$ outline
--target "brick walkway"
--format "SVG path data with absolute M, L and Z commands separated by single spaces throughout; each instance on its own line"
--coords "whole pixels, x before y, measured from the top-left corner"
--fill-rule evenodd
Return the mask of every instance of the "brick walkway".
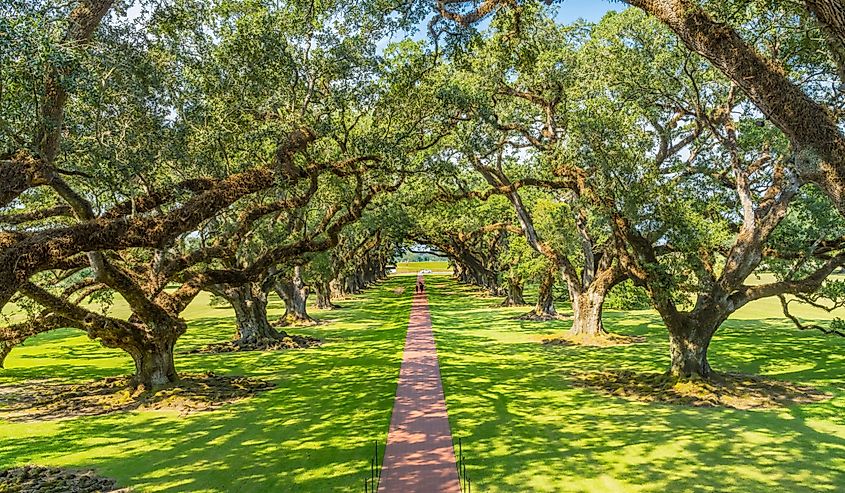
M 460 487 L 437 356 L 428 308 L 427 297 L 425 293 L 414 296 L 396 396 L 386 448 L 378 493 L 460 493 Z

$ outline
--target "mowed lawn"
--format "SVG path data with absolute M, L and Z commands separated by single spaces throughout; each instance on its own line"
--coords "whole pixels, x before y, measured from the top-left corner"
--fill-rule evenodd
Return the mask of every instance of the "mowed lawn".
M 396 274 L 416 274 L 422 270 L 430 270 L 435 273 L 450 273 L 451 269 L 446 261 L 425 261 L 421 262 L 401 262 L 396 264 Z
M 397 381 L 414 280 L 407 277 L 388 280 L 355 299 L 338 302 L 346 308 L 329 312 L 313 311 L 315 317 L 331 323 L 294 330 L 326 341 L 321 348 L 283 352 L 176 355 L 179 371 L 257 376 L 277 383 L 277 388 L 213 411 L 182 417 L 171 411 L 141 411 L 57 421 L 18 423 L 0 421 L 0 469 L 27 464 L 91 467 L 140 492 L 356 492 L 369 470 L 373 441 L 385 442 Z M 45 378 L 82 383 L 95 378 L 129 374 L 132 360 L 120 351 L 107 349 L 78 332 L 64 330 L 41 335 L 12 352 L 0 374 L 0 385 Z M 193 304 L 186 313 L 190 328 L 177 347 L 177 351 L 232 338 L 234 328 L 231 307 L 209 307 L 206 299 Z M 271 319 L 284 311 L 278 302 L 272 304 Z M 401 295 L 394 291 L 401 286 L 407 287 Z
M 461 437 L 474 492 L 774 492 L 845 491 L 845 339 L 797 330 L 783 321 L 777 300 L 750 304 L 724 325 L 711 345 L 710 360 L 716 370 L 752 373 L 814 385 L 835 395 L 831 401 L 774 410 L 741 411 L 722 408 L 698 408 L 634 402 L 571 386 L 567 377 L 577 372 L 611 369 L 664 371 L 668 364 L 668 344 L 665 330 L 654 312 L 606 312 L 606 327 L 613 332 L 645 336 L 648 342 L 625 347 L 601 348 L 542 346 L 540 339 L 567 329 L 572 322 L 522 322 L 514 319 L 526 308 L 498 308 L 499 299 L 480 297 L 475 289 L 457 284 L 446 276 L 429 278 L 427 285 L 450 421 L 455 439 Z M 820 316 L 804 310 L 804 316 Z
M 427 285 L 451 425 L 455 438 L 461 437 L 474 492 L 792 492 L 845 490 L 845 340 L 812 332 L 799 332 L 781 320 L 778 303 L 766 300 L 746 307 L 717 334 L 711 349 L 711 362 L 717 370 L 753 373 L 814 385 L 835 395 L 831 401 L 776 410 L 752 411 L 637 403 L 570 386 L 568 377 L 576 372 L 609 369 L 664 371 L 669 358 L 665 330 L 653 311 L 606 312 L 606 325 L 610 331 L 646 337 L 647 343 L 615 348 L 545 347 L 540 339 L 566 330 L 571 322 L 521 322 L 514 318 L 528 308 L 499 308 L 500 299 L 481 296 L 477 290 L 454 282 L 449 276 L 428 276 Z M 312 314 L 331 323 L 296 330 L 326 340 L 322 348 L 297 351 L 214 355 L 178 355 L 179 370 L 257 376 L 277 382 L 277 388 L 218 410 L 181 417 L 173 412 L 145 411 L 40 423 L 0 423 L 0 469 L 29 463 L 93 468 L 139 491 L 356 492 L 368 470 L 373 440 L 385 441 L 396 386 L 414 279 L 398 275 L 356 298 L 342 303 L 346 309 Z M 0 385 L 44 377 L 76 382 L 127 373 L 132 361 L 120 352 L 104 348 L 73 331 L 59 331 L 41 336 L 14 350 L 0 374 Z M 234 327 L 229 307 L 211 307 L 201 298 L 187 311 L 190 329 L 179 345 L 180 350 L 230 338 Z M 282 312 L 278 303 L 272 304 L 271 318 Z

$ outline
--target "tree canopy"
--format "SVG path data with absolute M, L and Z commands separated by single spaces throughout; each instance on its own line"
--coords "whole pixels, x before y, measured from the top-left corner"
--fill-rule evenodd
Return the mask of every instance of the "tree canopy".
M 660 314 L 670 337 L 670 372 L 709 377 L 707 350 L 715 332 L 740 307 L 762 297 L 779 297 L 786 316 L 800 328 L 810 327 L 788 311 L 792 302 L 839 308 L 845 288 L 831 275 L 845 263 L 845 111 L 845 17 L 837 2 L 630 0 L 628 9 L 607 14 L 599 23 L 556 24 L 553 13 L 566 2 L 508 0 L 413 2 L 359 0 L 351 2 L 213 2 L 80 0 L 57 6 L 50 2 L 12 0 L 0 8 L 0 303 L 9 313 L 0 332 L 0 357 L 32 335 L 58 328 L 75 328 L 134 357 L 136 385 L 154 387 L 178 379 L 173 349 L 190 325 L 179 315 L 203 289 L 232 305 L 237 321 L 236 344 L 265 347 L 288 335 L 267 321 L 267 297 L 275 290 L 288 308 L 282 326 L 309 321 L 305 301 L 313 290 L 320 308 L 333 309 L 332 298 L 361 290 L 386 275 L 387 266 L 415 244 L 449 259 L 458 280 L 479 285 L 508 305 L 525 305 L 524 285 L 539 284 L 538 300 L 527 318 L 549 320 L 571 312 L 573 338 L 609 338 L 601 319 L 604 304 L 618 292 L 631 304 L 647 303 Z M 89 303 L 114 296 L 125 298 L 132 311 L 126 319 L 112 316 Z M 811 327 L 842 334 L 838 320 L 832 327 Z

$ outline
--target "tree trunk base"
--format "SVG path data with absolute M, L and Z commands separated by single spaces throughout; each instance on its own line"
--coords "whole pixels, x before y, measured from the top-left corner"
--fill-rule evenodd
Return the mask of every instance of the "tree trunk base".
M 178 375 L 175 369 L 173 343 L 164 343 L 160 346 L 153 346 L 141 348 L 133 348 L 129 351 L 135 361 L 136 371 L 130 382 L 131 386 L 135 389 L 154 390 L 161 387 L 172 384 L 178 381 Z
M 556 313 L 542 312 L 538 312 L 533 310 L 517 317 L 518 320 L 542 322 L 557 320 L 564 320 L 568 318 L 568 317 Z
M 213 344 L 189 352 L 196 353 L 214 354 L 234 352 L 253 351 L 271 351 L 293 349 L 303 349 L 318 346 L 323 342 L 318 339 L 308 336 L 296 335 L 292 335 L 282 331 L 277 336 L 253 338 L 248 340 L 244 339 L 237 339 L 230 342 Z
M 604 329 L 603 325 L 587 327 L 579 327 L 575 324 L 567 333 L 571 338 L 592 339 L 605 339 L 611 334 Z
M 670 366 L 667 373 L 673 377 L 697 380 L 707 380 L 714 374 L 707 358 L 707 353 L 714 329 L 711 330 L 691 330 L 670 332 Z
M 288 315 L 279 318 L 273 325 L 277 327 L 298 327 L 318 325 L 320 323 L 309 316 L 303 317 Z

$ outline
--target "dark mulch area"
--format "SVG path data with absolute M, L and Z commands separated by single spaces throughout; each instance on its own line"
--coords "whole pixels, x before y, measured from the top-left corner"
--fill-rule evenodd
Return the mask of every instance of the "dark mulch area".
M 569 334 L 565 334 L 552 338 L 543 340 L 542 343 L 546 345 L 571 346 L 608 347 L 636 344 L 646 342 L 646 338 L 642 336 L 630 336 L 610 333 L 599 336 L 574 336 Z
M 224 404 L 246 398 L 274 387 L 273 383 L 249 377 L 221 376 L 211 373 L 182 375 L 178 382 L 150 391 L 142 387 L 135 389 L 130 387 L 130 377 L 113 377 L 81 384 L 69 384 L 46 380 L 31 381 L 15 385 L 0 386 L 0 416 L 11 421 L 51 420 L 84 416 L 102 415 L 114 412 L 141 409 L 164 409 L 180 411 L 183 415 L 218 408 Z
M 129 492 L 129 489 L 117 489 L 117 483 L 114 479 L 99 477 L 93 470 L 68 469 L 55 467 L 25 466 L 17 468 L 0 471 L 0 493 L 116 493 Z
M 209 354 L 213 354 L 246 351 L 272 351 L 309 348 L 321 345 L 322 340 L 309 336 L 290 335 L 275 339 L 267 339 L 259 341 L 249 342 L 234 341 L 212 344 L 186 352 L 186 354 L 194 354 L 198 353 Z
M 550 315 L 546 314 L 540 315 L 533 311 L 531 311 L 514 318 L 517 320 L 536 322 L 543 322 L 563 320 L 571 320 L 573 317 L 566 315 L 562 314 Z
M 832 396 L 809 386 L 771 379 L 761 376 L 733 373 L 724 373 L 714 374 L 707 380 L 696 378 L 682 378 L 662 373 L 641 373 L 620 370 L 580 374 L 572 378 L 573 384 L 586 388 L 598 390 L 603 393 L 639 401 L 664 403 L 700 407 L 724 407 L 742 410 L 757 409 L 773 409 L 792 405 L 819 402 L 829 400 Z

